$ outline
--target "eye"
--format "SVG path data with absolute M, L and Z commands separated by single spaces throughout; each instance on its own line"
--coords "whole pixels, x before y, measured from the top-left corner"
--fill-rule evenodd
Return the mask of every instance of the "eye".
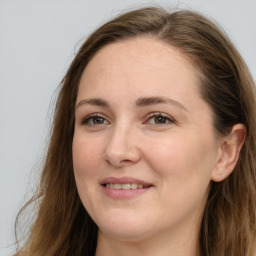
M 83 119 L 81 123 L 82 125 L 93 126 L 100 126 L 109 124 L 109 122 L 102 116 L 98 114 L 92 114 L 88 116 Z
M 163 113 L 151 113 L 148 117 L 146 122 L 150 124 L 161 125 L 171 124 L 175 122 L 171 117 Z

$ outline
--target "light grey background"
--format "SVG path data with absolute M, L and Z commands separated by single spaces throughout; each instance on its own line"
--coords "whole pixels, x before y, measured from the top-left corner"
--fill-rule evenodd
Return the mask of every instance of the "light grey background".
M 15 217 L 25 198 L 29 196 L 31 189 L 35 183 L 42 158 L 50 122 L 51 107 L 53 103 L 55 89 L 61 80 L 83 38 L 98 26 L 119 13 L 119 11 L 150 3 L 157 3 L 169 7 L 185 7 L 200 11 L 218 21 L 221 26 L 226 30 L 248 64 L 255 79 L 256 75 L 256 35 L 255 31 L 256 19 L 256 0 L 179 0 L 159 1 L 103 0 L 29 0 L 0 0 L 0 200 L 1 204 L 0 217 L 0 256 L 11 255 L 14 241 L 14 233 L 13 228 Z

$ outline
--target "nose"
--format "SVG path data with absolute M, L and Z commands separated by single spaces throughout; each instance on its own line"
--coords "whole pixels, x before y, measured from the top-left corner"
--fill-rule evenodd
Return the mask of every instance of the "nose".
M 115 167 L 118 168 L 132 164 L 137 163 L 140 159 L 140 151 L 138 147 L 138 137 L 136 131 L 135 132 L 136 128 L 132 129 L 132 127 L 117 127 L 117 126 L 112 130 L 112 134 L 109 138 L 105 151 L 104 156 L 105 160 L 110 164 Z

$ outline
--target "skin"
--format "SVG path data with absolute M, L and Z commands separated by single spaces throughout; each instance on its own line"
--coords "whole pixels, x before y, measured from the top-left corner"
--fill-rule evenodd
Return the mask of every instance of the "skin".
M 220 175 L 222 169 L 232 154 L 234 164 L 237 158 L 237 151 L 229 150 L 228 143 L 219 139 L 214 130 L 211 107 L 201 98 L 199 91 L 200 84 L 193 64 L 178 50 L 156 39 L 139 37 L 121 42 L 112 43 L 97 52 L 85 69 L 81 79 L 77 98 L 76 117 L 73 145 L 73 158 L 75 178 L 79 194 L 84 206 L 99 228 L 96 256 L 156 255 L 189 256 L 200 255 L 199 230 L 211 180 L 222 181 L 232 170 L 232 166 Z M 118 199 L 107 196 L 102 190 L 101 181 L 108 177 L 132 177 L 146 182 L 152 185 L 145 193 L 126 199 Z M 172 99 L 165 102 L 138 105 L 138 98 L 157 97 Z M 97 98 L 103 100 L 107 105 L 96 103 L 88 100 Z

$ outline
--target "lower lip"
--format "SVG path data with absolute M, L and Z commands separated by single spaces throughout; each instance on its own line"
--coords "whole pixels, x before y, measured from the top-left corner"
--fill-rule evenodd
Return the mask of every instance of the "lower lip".
M 128 199 L 136 197 L 148 191 L 151 187 L 140 189 L 126 189 L 128 190 L 122 189 L 115 189 L 109 188 L 105 186 L 102 186 L 102 188 L 105 194 L 109 197 L 116 199 Z

